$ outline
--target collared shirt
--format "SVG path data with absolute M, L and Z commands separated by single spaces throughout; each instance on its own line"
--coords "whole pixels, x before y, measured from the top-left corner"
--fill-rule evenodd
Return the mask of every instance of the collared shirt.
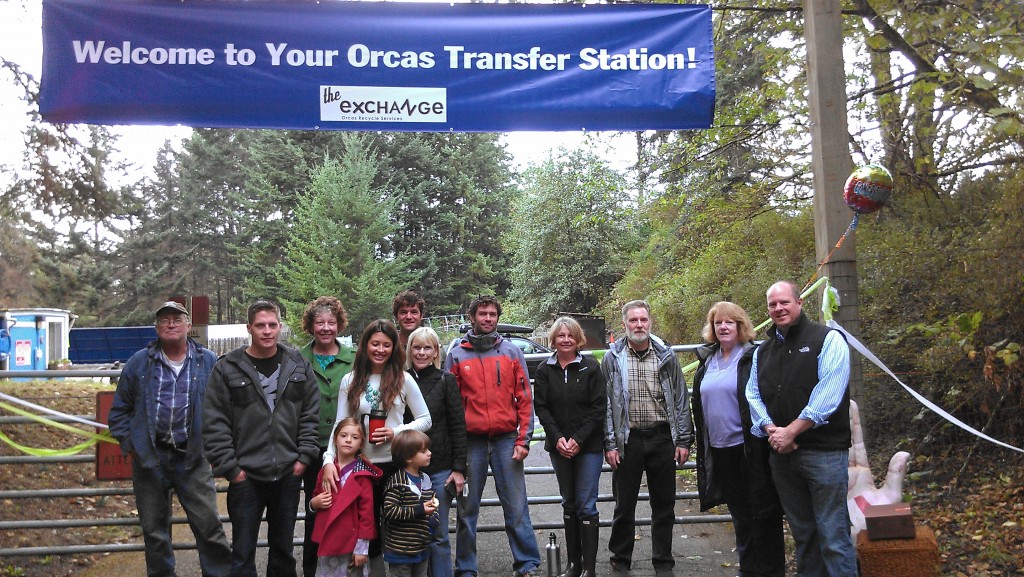
M 653 351 L 653 347 L 649 346 L 645 351 L 637 352 L 627 343 L 628 373 L 628 382 L 630 397 L 628 412 L 630 427 L 638 429 L 650 429 L 660 424 L 668 422 L 664 392 L 661 388 L 658 373 L 658 357 Z
M 157 408 L 156 415 L 156 432 L 159 439 L 177 444 L 184 444 L 188 438 L 189 389 L 192 351 L 190 346 L 180 370 L 175 370 L 176 363 L 171 363 L 161 350 L 157 355 L 160 362 L 154 363 L 155 375 L 157 384 L 156 399 Z
M 819 382 L 812 390 L 807 404 L 797 418 L 812 421 L 815 427 L 827 424 L 829 418 L 836 410 L 842 401 L 850 374 L 849 351 L 848 345 L 838 331 L 833 330 L 827 333 L 817 360 Z M 757 354 L 753 359 L 750 376 L 746 387 L 746 391 L 752 422 L 751 433 L 757 436 L 766 437 L 764 427 L 772 423 L 760 394 L 757 376 Z M 782 342 L 786 338 L 779 332 L 778 337 Z

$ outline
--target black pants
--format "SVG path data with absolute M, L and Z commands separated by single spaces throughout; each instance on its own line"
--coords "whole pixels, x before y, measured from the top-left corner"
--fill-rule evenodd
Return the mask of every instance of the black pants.
M 631 430 L 617 470 L 613 474 L 613 494 L 615 502 L 609 546 L 613 560 L 628 567 L 631 563 L 634 544 L 636 508 L 642 476 L 646 471 L 649 492 L 652 523 L 652 565 L 659 569 L 671 569 L 674 565 L 672 550 L 676 480 L 675 446 L 671 437 L 670 429 L 667 424 L 648 430 Z
M 303 476 L 303 483 L 305 510 L 303 551 L 302 567 L 304 577 L 314 577 L 316 572 L 318 557 L 318 544 L 312 540 L 316 513 L 310 509 L 310 502 L 317 488 L 316 482 L 322 466 L 323 455 L 326 449 L 321 447 L 319 458 L 308 466 Z
M 710 447 L 715 469 L 715 476 L 722 490 L 733 521 L 736 538 L 736 549 L 740 566 L 740 577 L 782 577 L 785 572 L 785 552 L 782 511 L 777 507 L 771 515 L 755 516 L 744 458 L 744 445 L 739 445 L 722 449 Z

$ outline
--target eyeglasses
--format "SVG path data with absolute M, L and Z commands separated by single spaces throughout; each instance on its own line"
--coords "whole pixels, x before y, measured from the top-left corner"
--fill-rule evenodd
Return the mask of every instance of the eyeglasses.
M 186 325 L 188 321 L 183 317 L 169 317 L 157 320 L 156 324 L 159 326 L 181 326 Z

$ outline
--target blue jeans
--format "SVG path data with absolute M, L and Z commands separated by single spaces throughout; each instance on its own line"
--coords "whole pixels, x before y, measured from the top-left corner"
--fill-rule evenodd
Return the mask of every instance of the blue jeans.
M 421 562 L 415 563 L 387 564 L 391 577 L 428 577 L 428 571 L 429 559 Z
M 191 469 L 186 469 L 186 454 L 159 447 L 155 450 L 160 462 L 158 469 L 143 467 L 138 459 L 132 459 L 134 491 L 146 549 L 145 554 L 148 577 L 173 577 L 175 573 L 175 562 L 170 532 L 171 508 L 172 504 L 170 490 L 174 490 L 185 512 L 197 544 L 201 570 L 204 577 L 225 577 L 230 574 L 231 552 L 217 511 L 216 492 L 210 464 L 204 460 Z
M 232 524 L 232 577 L 256 577 L 255 555 L 261 520 L 265 509 L 267 522 L 268 558 L 267 577 L 296 577 L 296 563 L 293 551 L 294 534 L 301 482 L 301 477 L 295 476 L 289 471 L 286 476 L 276 481 L 259 481 L 249 478 L 239 483 L 231 483 L 228 490 L 227 501 L 228 511 Z
M 453 570 L 449 532 L 449 513 L 451 506 L 451 496 L 445 491 L 445 482 L 450 474 L 450 470 L 446 469 L 430 474 L 431 484 L 439 503 L 437 512 L 440 523 L 434 532 L 430 547 L 430 556 L 429 563 L 431 577 L 452 577 Z
M 603 454 L 599 452 L 580 453 L 570 459 L 565 458 L 555 450 L 549 454 L 551 462 L 558 483 L 564 514 L 575 514 L 578 518 L 595 517 L 599 515 L 596 505 L 598 493 L 598 488 L 603 462 Z
M 505 527 L 513 558 L 513 570 L 518 573 L 536 570 L 540 564 L 540 556 L 529 513 L 523 462 L 512 459 L 517 434 L 513 432 L 493 437 L 467 435 L 467 481 L 469 485 L 469 496 L 458 498 L 457 548 L 455 570 L 458 577 L 476 576 L 478 571 L 476 546 L 477 542 L 477 525 L 481 500 L 487 477 L 488 464 L 490 465 L 498 497 L 503 510 Z
M 772 475 L 796 545 L 797 571 L 801 577 L 845 577 L 857 574 L 857 560 L 850 533 L 850 521 L 847 506 L 848 476 L 848 450 L 834 451 L 819 451 L 800 449 L 791 453 L 770 455 Z

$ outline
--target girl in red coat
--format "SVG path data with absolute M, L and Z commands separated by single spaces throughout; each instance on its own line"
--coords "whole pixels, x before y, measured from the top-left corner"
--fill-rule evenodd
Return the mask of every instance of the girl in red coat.
M 376 535 L 373 507 L 373 481 L 381 476 L 381 470 L 359 456 L 365 437 L 361 423 L 353 418 L 345 418 L 338 423 L 334 432 L 334 442 L 336 449 L 335 465 L 340 477 L 338 485 L 333 492 L 321 475 L 317 482 L 317 489 L 309 507 L 317 512 L 312 539 L 319 544 L 319 561 L 315 577 L 348 577 L 352 575 L 369 576 L 368 554 L 369 543 Z

